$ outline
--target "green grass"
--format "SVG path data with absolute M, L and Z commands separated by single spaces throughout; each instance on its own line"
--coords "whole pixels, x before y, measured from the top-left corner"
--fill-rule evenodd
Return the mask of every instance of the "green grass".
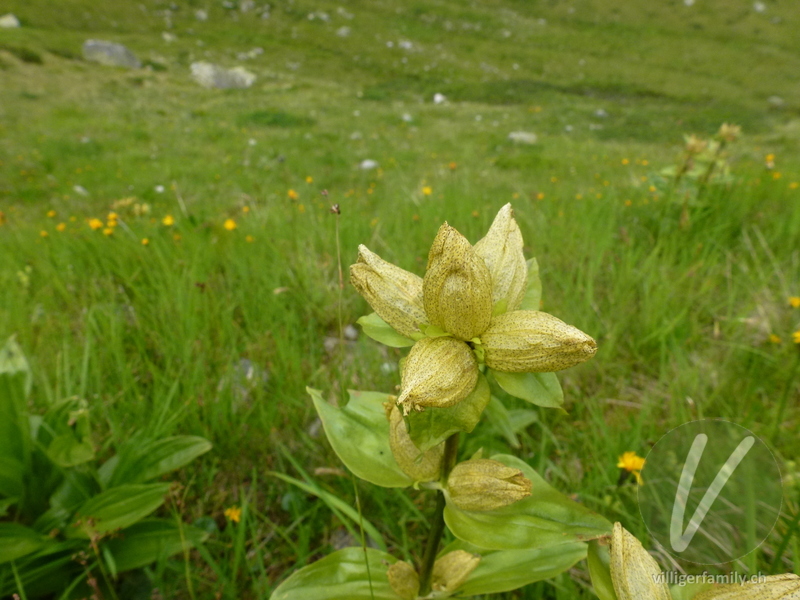
M 345 388 L 392 391 L 400 379 L 380 367 L 402 356 L 363 337 L 342 352 L 325 350 L 324 340 L 368 310 L 351 286 L 339 294 L 333 202 L 341 204 L 340 239 L 345 269 L 361 242 L 396 264 L 422 274 L 429 245 L 444 219 L 477 242 L 502 204 L 512 201 L 531 256 L 537 256 L 542 269 L 545 309 L 598 339 L 597 358 L 561 375 L 568 415 L 542 411 L 514 449 L 483 424 L 462 450 L 514 451 L 559 488 L 647 539 L 631 485 L 618 487 L 617 456 L 629 449 L 643 454 L 669 429 L 690 419 L 729 418 L 771 441 L 787 475 L 798 479 L 798 380 L 790 379 L 797 350 L 790 341 L 800 316 L 786 301 L 800 291 L 800 177 L 797 12 L 777 3 L 756 14 L 748 2 L 673 2 L 650 6 L 606 0 L 567 2 L 353 2 L 341 4 L 302 0 L 274 6 L 268 20 L 214 3 L 180 2 L 170 16 L 175 42 L 164 42 L 166 2 L 95 4 L 80 0 L 50 4 L 7 0 L 3 9 L 19 16 L 23 28 L 3 31 L 0 43 L 0 212 L 0 340 L 15 333 L 34 365 L 36 407 L 73 394 L 89 399 L 99 449 L 115 447 L 136 432 L 204 434 L 215 449 L 179 474 L 186 488 L 180 516 L 187 522 L 210 517 L 220 529 L 203 551 L 168 561 L 145 574 L 165 597 L 190 597 L 187 574 L 196 598 L 263 598 L 294 569 L 317 559 L 358 527 L 328 502 L 266 474 L 284 472 L 355 504 L 352 479 L 327 470 L 342 468 L 316 424 L 307 384 L 340 398 Z M 684 134 L 712 135 L 725 120 L 743 125 L 744 138 L 729 149 L 735 183 L 690 206 L 687 221 L 681 198 L 651 191 L 660 170 L 679 159 Z M 394 492 L 357 484 L 365 518 L 379 529 L 393 554 L 418 559 L 432 500 L 420 492 Z M 745 566 L 798 572 L 800 543 L 790 523 L 800 500 L 796 483 L 786 487 L 785 519 Z M 190 80 L 188 65 L 197 59 L 250 68 L 259 78 L 249 90 L 204 90 Z M 86 63 L 79 48 L 88 37 L 123 42 L 154 68 L 132 72 Z M 508 598 L 592 598 L 585 564 L 552 582 L 537 584 Z M 109 237 L 87 227 L 88 218 L 104 219 L 116 201 L 128 196 L 152 207 L 144 217 L 119 207 L 119 224 Z M 266 383 L 242 383 L 237 366 L 246 358 L 269 375 Z M 507 133 L 520 130 L 538 133 L 536 146 L 514 145 Z M 236 504 L 244 509 L 241 524 L 227 523 L 223 510 Z M 236 54 L 258 46 L 264 54 L 237 62 Z M 368 157 L 381 163 L 375 171 L 356 168 Z M 194 19 L 197 7 L 210 10 L 206 23 Z M 431 103 L 437 91 L 449 97 L 444 106 Z M 773 171 L 763 166 L 768 153 L 777 155 Z M 329 22 L 307 16 L 320 10 Z

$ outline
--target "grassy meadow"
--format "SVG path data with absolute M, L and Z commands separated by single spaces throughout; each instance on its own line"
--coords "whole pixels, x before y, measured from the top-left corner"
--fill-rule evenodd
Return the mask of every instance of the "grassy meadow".
M 370 310 L 345 279 L 359 244 L 420 275 L 435 233 L 445 219 L 475 243 L 501 206 L 511 201 L 531 257 L 540 261 L 544 309 L 595 337 L 600 350 L 592 361 L 561 373 L 566 413 L 537 409 L 537 419 L 519 432 L 519 449 L 484 422 L 461 448 L 464 457 L 478 449 L 519 454 L 554 486 L 647 540 L 632 480 L 619 485 L 618 457 L 627 450 L 643 454 L 672 427 L 699 418 L 728 418 L 770 443 L 785 476 L 783 515 L 765 544 L 730 568 L 752 572 L 800 572 L 800 373 L 800 311 L 789 299 L 800 295 L 800 15 L 791 1 L 626 2 L 615 0 L 361 1 L 296 0 L 271 4 L 196 0 L 117 2 L 4 0 L 0 13 L 14 12 L 23 26 L 0 31 L 0 342 L 15 334 L 34 370 L 33 412 L 72 395 L 88 400 L 95 447 L 102 458 L 132 436 L 200 435 L 212 441 L 214 449 L 175 474 L 181 493 L 161 511 L 213 532 L 203 548 L 122 577 L 119 598 L 265 598 L 291 572 L 344 545 L 359 545 L 358 524 L 331 505 L 331 494 L 360 507 L 395 556 L 415 560 L 432 506 L 431 494 L 389 490 L 355 482 L 330 449 L 305 388 L 311 385 L 335 402 L 349 389 L 391 391 L 400 383 L 395 363 L 404 354 L 362 336 L 339 343 L 340 330 Z M 663 171 L 683 160 L 684 134 L 710 138 L 724 121 L 742 126 L 742 137 L 724 150 L 731 177 L 701 188 L 675 187 Z M 593 598 L 585 561 L 569 572 L 505 596 L 528 599 Z M 246 68 L 258 76 L 249 90 L 208 90 L 191 80 L 189 65 L 198 60 Z M 80 58 L 86 38 L 125 43 L 146 65 L 134 70 L 105 67 Z M 535 132 L 535 144 L 513 142 L 509 132 Z M 282 472 L 313 487 L 302 489 L 269 473 Z M 657 556 L 664 568 L 675 568 L 665 551 Z M 233 523 L 230 508 L 243 510 Z

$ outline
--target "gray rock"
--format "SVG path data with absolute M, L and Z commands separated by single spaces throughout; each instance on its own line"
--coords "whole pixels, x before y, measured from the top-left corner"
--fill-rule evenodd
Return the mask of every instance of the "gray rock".
M 203 9 L 199 9 L 195 11 L 194 15 L 197 21 L 204 22 L 208 20 L 208 12 Z
M 536 134 L 531 132 L 515 131 L 508 134 L 508 139 L 516 143 L 531 145 L 536 144 L 538 138 Z
M 86 60 L 109 66 L 115 66 L 129 68 L 141 68 L 141 61 L 127 48 L 120 44 L 106 41 L 89 39 L 83 45 L 83 55 Z
M 17 17 L 10 13 L 0 17 L 0 28 L 20 28 L 20 23 Z
M 256 76 L 242 67 L 236 67 L 232 69 L 228 69 L 206 62 L 194 62 L 190 67 L 193 78 L 203 87 L 220 89 L 239 88 L 239 89 L 248 88 L 254 83 Z
M 780 96 L 772 95 L 767 100 L 770 106 L 777 108 L 783 107 L 785 105 L 785 101 Z
M 365 159 L 360 163 L 359 168 L 362 170 L 371 170 L 379 167 L 379 163 L 377 161 L 370 159 Z

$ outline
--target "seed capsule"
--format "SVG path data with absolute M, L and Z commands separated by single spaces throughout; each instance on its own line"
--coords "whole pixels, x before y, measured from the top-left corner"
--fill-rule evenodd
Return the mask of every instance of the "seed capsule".
M 520 470 L 512 468 L 492 459 L 472 459 L 455 465 L 448 478 L 447 485 L 450 499 L 457 508 L 468 511 L 483 511 L 494 510 L 513 503 L 530 495 L 532 486 L 531 481 L 526 478 Z
M 479 564 L 481 557 L 463 550 L 456 550 L 446 554 L 435 561 L 432 573 L 432 587 L 434 591 L 441 591 L 449 593 L 455 592 L 466 580 Z
M 422 303 L 423 279 L 382 259 L 363 245 L 359 245 L 358 262 L 350 266 L 350 281 L 378 315 L 399 333 L 408 337 L 419 332 L 419 324 L 428 323 Z
M 405 422 L 397 406 L 392 403 L 388 403 L 384 405 L 390 426 L 389 442 L 391 451 L 398 465 L 404 473 L 416 482 L 427 482 L 436 480 L 440 478 L 444 449 L 443 443 L 423 453 L 418 449 L 409 436 Z
M 546 313 L 537 311 L 516 311 L 496 316 L 492 321 L 489 327 L 481 336 L 481 341 L 485 354 L 486 365 L 499 371 L 512 372 L 551 372 L 569 368 L 587 360 L 595 354 L 597 347 L 593 339 L 581 331 Z
M 610 555 L 610 569 L 613 586 L 619 600 L 670 600 L 671 596 L 666 582 L 661 580 L 661 571 L 659 566 L 649 553 L 645 550 L 639 540 L 626 530 L 617 522 L 614 526 L 611 542 Z
M 390 566 L 387 571 L 387 575 L 389 583 L 394 592 L 403 600 L 416 600 L 419 592 L 419 577 L 413 566 L 404 561 L 398 561 Z
M 492 276 L 483 259 L 477 255 L 468 241 L 456 230 L 445 223 L 439 230 L 430 250 L 427 269 L 423 282 L 423 302 L 426 314 L 431 324 L 435 325 L 462 340 L 470 340 L 479 335 L 488 327 L 492 314 Z
M 467 343 L 448 337 L 425 338 L 415 343 L 403 365 L 401 377 L 401 393 L 397 401 L 406 415 L 412 409 L 420 411 L 427 407 L 448 407 L 456 404 L 468 396 L 476 386 L 478 375 L 477 360 Z
M 492 300 L 495 305 L 502 300 L 506 300 L 506 311 L 513 311 L 519 308 L 525 294 L 527 282 L 527 266 L 523 253 L 523 241 L 521 231 L 513 216 L 513 211 L 509 202 L 498 213 L 486 236 L 475 244 L 474 250 L 477 255 L 483 258 L 492 276 Z

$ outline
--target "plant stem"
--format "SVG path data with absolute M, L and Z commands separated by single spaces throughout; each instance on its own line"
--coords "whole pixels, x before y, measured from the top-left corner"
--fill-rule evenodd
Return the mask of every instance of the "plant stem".
M 794 381 L 800 367 L 800 351 L 798 351 L 790 374 L 788 378 L 782 395 L 779 401 L 776 419 L 774 423 L 771 437 L 773 444 L 776 443 L 780 434 L 780 428 L 787 405 L 788 399 L 793 387 Z
M 420 587 L 419 596 L 427 596 L 431 591 L 432 575 L 433 567 L 445 527 L 443 513 L 445 506 L 445 499 L 444 494 L 440 489 L 437 493 L 437 500 L 431 525 L 423 556 L 420 574 Z M 458 432 L 446 440 L 442 468 L 442 476 L 441 481 L 445 482 L 456 461 L 458 448 Z

